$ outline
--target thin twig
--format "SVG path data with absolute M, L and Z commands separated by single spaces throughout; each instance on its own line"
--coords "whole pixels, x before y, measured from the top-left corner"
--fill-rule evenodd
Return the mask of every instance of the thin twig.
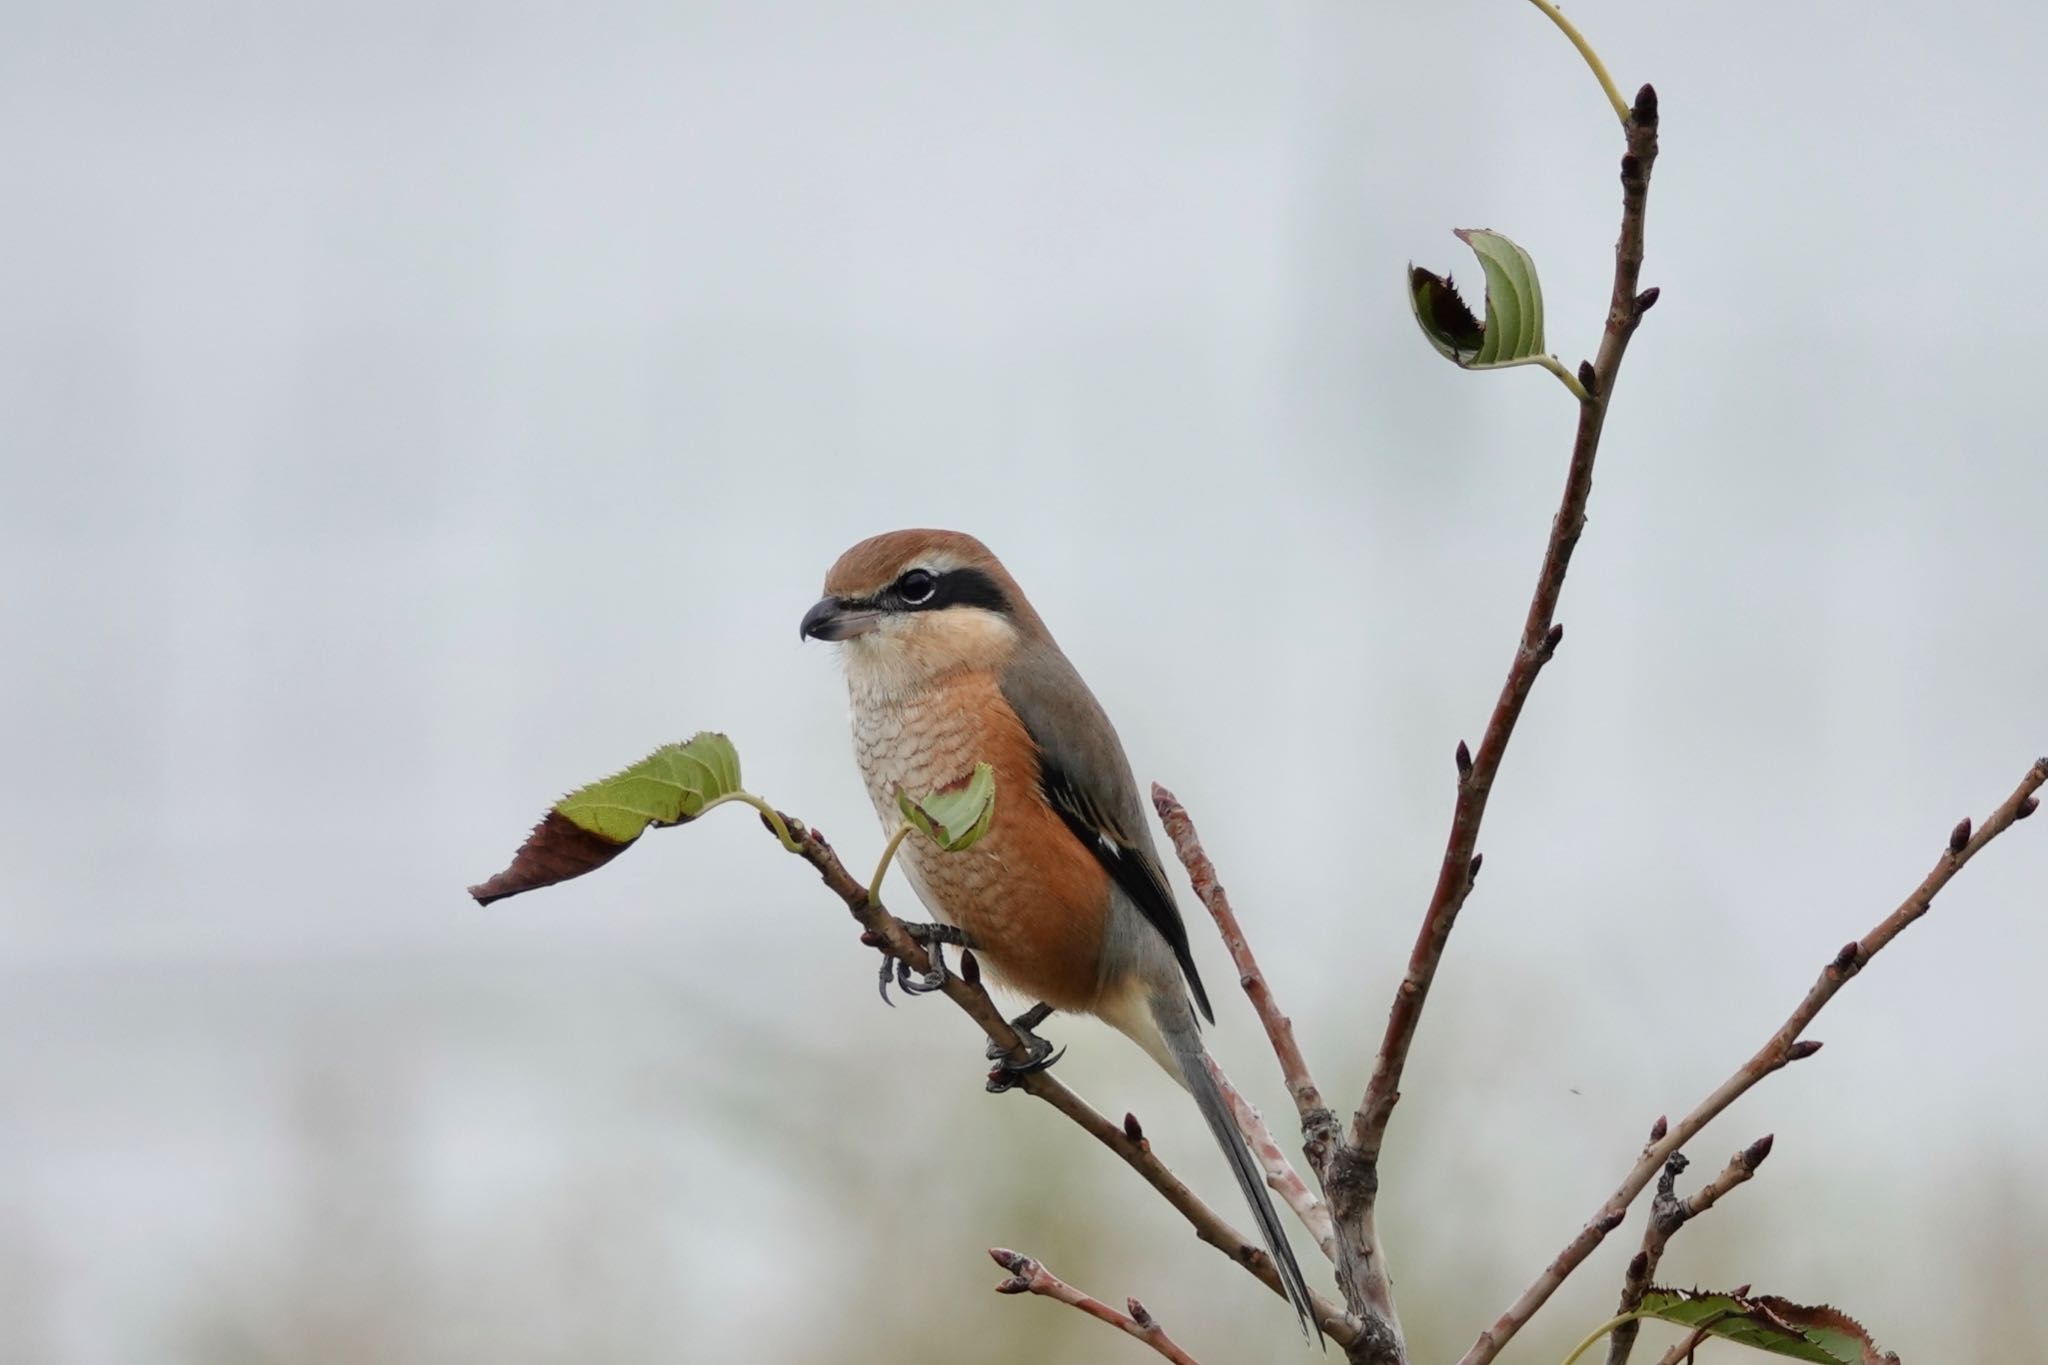
M 1154 782 L 1151 791 L 1154 806 L 1197 895 L 1212 916 L 1239 973 L 1240 984 L 1263 1025 L 1278 1060 L 1284 1081 L 1307 1131 L 1318 1114 L 1327 1122 L 1330 1116 L 1294 1036 L 1292 1021 L 1280 1008 L 1252 950 L 1187 811 L 1171 791 Z
M 1670 1127 L 1662 1139 L 1649 1145 L 1624 1180 L 1538 1278 L 1461 1359 L 1460 1365 L 1486 1365 L 1623 1218 L 1627 1209 L 1669 1158 L 1726 1108 L 1765 1077 L 1816 1052 L 1821 1044 L 1800 1037 L 1820 1011 L 1874 956 L 1928 910 L 1936 896 L 1966 863 L 2006 829 L 2038 808 L 2037 791 L 2048 782 L 2048 757 L 2037 759 L 2011 795 L 1973 831 L 1967 819 L 1957 825 L 1931 871 L 1905 900 L 1860 940 L 1847 943 L 1826 966 L 1799 1005 L 1762 1047 L 1691 1112 Z
M 1330 1261 L 1337 1256 L 1334 1230 L 1327 1203 L 1309 1187 L 1290 1163 L 1257 1108 L 1242 1095 L 1212 1056 L 1204 1060 L 1231 1110 L 1239 1130 L 1264 1171 L 1268 1186 L 1290 1207 Z
M 1291 1018 L 1280 1008 L 1186 809 L 1172 792 L 1156 782 L 1152 787 L 1153 804 L 1197 895 L 1211 915 L 1239 974 L 1239 983 L 1258 1016 L 1272 1046 L 1285 1083 L 1298 1111 L 1310 1165 L 1320 1176 L 1337 1132 L 1334 1116 L 1325 1103 L 1296 1040 Z
M 1659 1365 L 1688 1365 L 1696 1349 L 1709 1338 L 1710 1334 L 1703 1329 L 1696 1329 L 1676 1343 L 1660 1358 Z
M 1583 530 L 1601 432 L 1626 347 L 1655 293 L 1638 294 L 1648 182 L 1657 151 L 1658 112 L 1655 91 L 1645 84 L 1627 121 L 1627 149 L 1621 163 L 1623 209 L 1609 313 L 1597 357 L 1583 372 L 1590 398 L 1582 403 L 1568 475 L 1518 646 L 1476 755 L 1460 744 L 1458 789 L 1449 836 L 1432 897 L 1395 1000 L 1368 1087 L 1350 1126 L 1349 1141 L 1367 1165 L 1376 1165 L 1422 1009 L 1453 926 L 1477 875 L 1476 843 L 1490 792 L 1510 739 L 1536 679 L 1563 637 L 1553 620 L 1571 558 Z
M 1773 1136 L 1768 1134 L 1734 1155 L 1717 1177 L 1685 1199 L 1676 1194 L 1676 1179 L 1690 1164 L 1682 1152 L 1672 1152 L 1657 1183 L 1650 1216 L 1646 1221 L 1641 1247 L 1628 1266 L 1616 1314 L 1624 1315 L 1635 1311 L 1655 1279 L 1661 1258 L 1672 1236 L 1689 1221 L 1710 1209 L 1723 1195 L 1751 1178 L 1772 1150 Z M 1610 1336 L 1607 1365 L 1626 1365 L 1640 1331 L 1640 1320 L 1630 1320 L 1619 1325 Z
M 1127 1299 L 1128 1313 L 1121 1312 L 1062 1281 L 1036 1259 L 1008 1249 L 992 1248 L 988 1254 L 1001 1266 L 1012 1273 L 1012 1278 L 997 1286 L 997 1292 L 1008 1294 L 1030 1293 L 1054 1299 L 1078 1309 L 1143 1342 L 1160 1355 L 1180 1365 L 1200 1365 L 1168 1336 L 1160 1325 L 1136 1298 Z
M 1286 1296 L 1269 1253 L 1251 1243 L 1204 1202 L 1156 1156 L 1132 1120 L 1127 1128 L 1111 1122 L 1047 1071 L 1027 1072 L 1015 1079 L 1015 1086 L 1048 1103 L 1106 1146 L 1158 1191 L 1190 1224 L 1199 1238 L 1240 1264 L 1277 1296 Z M 930 957 L 883 904 L 869 899 L 869 889 L 849 872 L 823 835 L 790 816 L 781 817 L 796 839 L 798 855 L 804 858 L 862 926 L 864 938 L 920 972 L 930 972 Z M 970 980 L 965 972 L 949 972 L 942 989 L 990 1038 L 1018 1062 L 1030 1061 L 1030 1055 L 1014 1029 L 977 980 Z M 1344 1347 L 1357 1340 L 1362 1330 L 1359 1323 L 1326 1297 L 1311 1294 L 1311 1307 L 1326 1336 Z

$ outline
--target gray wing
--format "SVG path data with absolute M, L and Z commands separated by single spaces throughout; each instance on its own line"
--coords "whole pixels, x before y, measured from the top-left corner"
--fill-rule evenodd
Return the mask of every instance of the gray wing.
M 1066 658 L 1049 641 L 1026 644 L 1006 669 L 1001 691 L 1024 725 L 1037 753 L 1040 788 L 1045 798 L 1172 949 L 1201 1015 L 1213 1023 L 1213 1012 L 1192 958 L 1187 931 L 1154 850 L 1129 762 L 1109 720 Z

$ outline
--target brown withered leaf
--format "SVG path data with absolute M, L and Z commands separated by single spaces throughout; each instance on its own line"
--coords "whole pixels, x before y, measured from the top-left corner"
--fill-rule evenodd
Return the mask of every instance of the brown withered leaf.
M 467 890 L 480 905 L 573 878 L 604 865 L 630 845 L 582 828 L 553 808 L 529 834 L 506 869 Z

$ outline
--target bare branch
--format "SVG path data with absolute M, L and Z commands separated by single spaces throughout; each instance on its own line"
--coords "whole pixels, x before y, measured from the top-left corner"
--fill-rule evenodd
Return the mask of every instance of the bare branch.
M 1111 1122 L 1047 1071 L 1033 1071 L 1016 1078 L 1015 1086 L 1048 1103 L 1106 1146 L 1157 1190 L 1191 1225 L 1199 1238 L 1240 1264 L 1277 1296 L 1286 1297 L 1269 1253 L 1250 1242 L 1206 1204 L 1153 1153 L 1141 1133 Z M 784 813 L 781 817 L 795 838 L 798 852 L 848 908 L 864 931 L 864 937 L 921 972 L 930 971 L 930 957 L 892 913 L 869 897 L 869 890 L 847 870 L 823 835 Z M 942 991 L 1015 1060 L 1030 1060 L 1024 1045 L 983 987 L 964 972 L 948 974 Z M 1312 1308 L 1325 1334 L 1343 1347 L 1358 1340 L 1360 1324 L 1327 1298 L 1312 1294 Z
M 1339 1135 L 1336 1119 L 1324 1103 L 1294 1038 L 1291 1020 L 1280 1009 L 1188 815 L 1173 793 L 1154 783 L 1153 802 L 1198 895 L 1214 919 L 1240 973 L 1240 982 L 1264 1025 L 1302 1120 L 1305 1154 L 1326 1196 L 1322 1218 L 1312 1223 L 1307 1213 L 1296 1207 L 1321 1247 L 1335 1259 L 1354 1330 L 1352 1341 L 1340 1341 L 1351 1359 L 1374 1365 L 1394 1365 L 1407 1359 L 1383 1246 L 1378 1237 L 1373 1202 L 1377 1173 L 1358 1161 Z M 1275 1169 L 1264 1153 L 1268 1146 L 1278 1152 L 1262 1122 L 1254 1134 L 1239 1111 L 1239 1124 L 1271 1177 Z M 1295 1197 L 1276 1185 L 1292 1205 Z
M 1328 1206 L 1320 1196 L 1310 1190 L 1284 1154 L 1256 1107 L 1241 1094 L 1212 1057 L 1206 1059 L 1208 1068 L 1232 1111 L 1236 1124 L 1265 1173 L 1267 1183 L 1293 1211 L 1329 1260 L 1337 1259 L 1335 1236 Z
M 1719 1175 L 1684 1201 L 1682 1215 L 1665 1235 L 1665 1242 L 1678 1227 L 1709 1210 L 1731 1190 L 1752 1178 L 1774 1147 L 1774 1134 L 1766 1134 L 1732 1157 Z
M 1657 151 L 1658 112 L 1655 91 L 1645 84 L 1626 120 L 1626 151 L 1621 163 L 1623 206 L 1609 314 L 1580 413 L 1568 475 L 1516 652 L 1476 753 L 1467 761 L 1461 744 L 1458 785 L 1451 827 L 1432 897 L 1391 1011 L 1370 1082 L 1350 1127 L 1349 1141 L 1367 1163 L 1376 1164 L 1398 1093 L 1402 1073 L 1431 984 L 1457 916 L 1470 893 L 1477 870 L 1476 845 L 1488 798 L 1516 725 L 1538 676 L 1563 638 L 1554 617 L 1572 555 L 1583 530 L 1602 429 L 1626 347 L 1653 296 L 1638 294 L 1648 182 Z
M 1668 1158 L 1745 1092 L 1769 1075 L 1817 1050 L 1817 1045 L 1799 1038 L 1825 1005 L 1882 949 L 1929 909 L 1935 897 L 1966 863 L 2001 833 L 2039 806 L 2035 794 L 2048 780 L 2048 757 L 2037 759 L 2015 790 L 1959 846 L 1949 842 L 1919 887 L 1863 938 L 1846 944 L 1824 968 L 1804 999 L 1766 1043 L 1715 1091 L 1647 1148 L 1623 1182 L 1537 1279 L 1464 1356 L 1459 1365 L 1486 1365 L 1624 1217 L 1627 1209 Z
M 1265 1029 L 1302 1122 L 1306 1154 L 1319 1177 L 1336 1134 L 1335 1118 L 1324 1103 L 1295 1039 L 1292 1021 L 1280 1008 L 1187 811 L 1171 791 L 1154 782 L 1152 789 L 1153 802 L 1198 898 L 1209 911 L 1239 973 L 1239 981 Z M 1313 1208 L 1303 1207 L 1295 1193 L 1274 1181 L 1280 1179 L 1301 1183 L 1262 1120 L 1218 1069 L 1216 1075 L 1236 1111 L 1241 1129 L 1267 1169 L 1270 1184 L 1286 1198 L 1327 1254 L 1334 1256 L 1328 1207 L 1313 1196 Z M 1284 1175 L 1273 1164 L 1276 1159 L 1284 1169 Z
M 1286 1086 L 1296 1105 L 1307 1137 L 1319 1119 L 1328 1128 L 1331 1117 L 1295 1039 L 1292 1021 L 1279 1007 L 1188 814 L 1173 792 L 1154 782 L 1152 800 L 1198 898 L 1210 912 L 1239 973 L 1239 981 L 1265 1029 L 1278 1060 Z
M 1635 1311 L 1655 1279 L 1661 1258 L 1671 1237 L 1689 1221 L 1712 1207 L 1724 1194 L 1750 1179 L 1768 1156 L 1775 1140 L 1768 1134 L 1734 1155 L 1716 1178 L 1683 1200 L 1676 1193 L 1676 1179 L 1690 1164 L 1683 1153 L 1672 1152 L 1657 1183 L 1651 1214 L 1646 1222 L 1641 1248 L 1628 1266 L 1616 1315 Z M 1631 1320 L 1617 1327 L 1609 1338 L 1608 1365 L 1626 1365 L 1640 1330 L 1640 1320 Z
M 988 1254 L 1014 1277 L 997 1286 L 997 1292 L 1008 1294 L 1030 1293 L 1054 1299 L 1078 1309 L 1130 1335 L 1177 1365 L 1200 1365 L 1168 1337 L 1159 1324 L 1136 1298 L 1128 1299 L 1128 1315 L 1063 1282 L 1034 1258 L 1004 1248 L 992 1248 Z

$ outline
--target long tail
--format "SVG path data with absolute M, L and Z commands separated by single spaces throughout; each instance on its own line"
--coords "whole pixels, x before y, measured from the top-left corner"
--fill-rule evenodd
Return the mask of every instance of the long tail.
M 1227 1101 L 1205 1063 L 1205 1052 L 1193 1014 L 1182 1000 L 1180 1010 L 1153 1008 L 1154 1019 L 1181 1076 L 1217 1143 L 1223 1151 L 1277 1269 L 1285 1295 L 1297 1313 L 1305 1336 L 1313 1329 L 1319 1339 L 1322 1325 L 1315 1319 L 1310 1292 L 1265 1184 L 1263 1172 L 1242 1136 Z

